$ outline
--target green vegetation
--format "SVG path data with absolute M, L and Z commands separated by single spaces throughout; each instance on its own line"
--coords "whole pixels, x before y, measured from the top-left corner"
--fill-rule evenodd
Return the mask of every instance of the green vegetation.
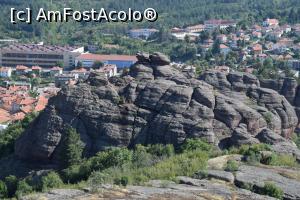
M 103 171 L 93 173 L 88 180 L 88 184 L 94 186 L 100 183 L 116 183 L 124 177 L 128 177 L 128 184 L 142 184 L 152 179 L 170 180 L 174 180 L 178 176 L 191 176 L 197 172 L 206 168 L 206 162 L 208 158 L 207 152 L 197 151 L 193 151 L 191 152 L 176 155 L 161 161 L 151 166 L 147 167 L 138 168 L 131 164 L 123 166 L 109 168 Z
M 33 191 L 33 188 L 25 181 L 27 180 L 22 180 L 18 182 L 17 187 L 17 191 L 15 192 L 15 196 L 16 195 L 18 199 L 23 196 L 29 194 Z
M 257 144 L 253 145 L 244 145 L 237 149 L 235 148 L 230 149 L 229 152 L 229 153 L 238 154 L 244 155 L 244 158 L 247 163 L 252 164 L 260 163 L 262 158 L 261 153 L 261 151 L 268 151 L 272 150 L 270 148 L 267 144 Z
M 31 25 L 19 24 L 14 25 L 10 24 L 9 20 L 4 20 L 0 22 L 1 37 L 9 36 L 18 39 L 31 38 L 35 40 L 41 39 L 51 42 L 71 42 L 78 41 L 91 42 L 101 33 L 108 33 L 112 34 L 117 33 L 126 34 L 129 29 L 136 27 L 152 27 L 156 28 L 177 26 L 181 27 L 190 24 L 196 24 L 208 19 L 218 18 L 241 19 L 240 25 L 244 27 L 255 21 L 259 22 L 268 17 L 273 18 L 278 18 L 283 22 L 296 23 L 300 21 L 300 3 L 296 0 L 279 1 L 275 0 L 254 0 L 250 1 L 246 0 L 200 0 L 189 0 L 184 2 L 177 0 L 157 0 L 151 1 L 138 0 L 134 2 L 130 0 L 116 1 L 109 0 L 105 1 L 88 1 L 83 4 L 79 0 L 71 1 L 61 1 L 55 0 L 51 1 L 43 0 L 36 1 L 32 0 L 25 1 L 13 0 L 0 0 L 0 4 L 3 11 L 1 15 L 3 19 L 8 16 L 12 6 L 16 8 L 22 8 L 31 7 L 35 15 L 41 6 L 47 10 L 62 10 L 63 7 L 69 7 L 75 10 L 89 10 L 93 8 L 98 9 L 103 7 L 109 10 L 127 10 L 131 8 L 135 10 L 143 10 L 149 7 L 156 9 L 159 14 L 158 22 L 152 23 L 145 22 L 141 23 L 101 23 L 99 26 L 94 23 L 77 23 L 73 22 L 65 23 L 49 23 L 43 22 L 39 23 L 35 22 Z
M 67 187 L 65 184 L 77 184 L 83 186 L 87 185 L 94 190 L 101 184 L 114 184 L 125 187 L 128 185 L 142 185 L 146 183 L 150 180 L 170 180 L 175 181 L 177 176 L 186 176 L 198 178 L 207 178 L 207 161 L 210 157 L 214 157 L 219 153 L 211 144 L 199 139 L 187 139 L 176 152 L 171 144 L 166 145 L 158 144 L 146 146 L 137 145 L 131 150 L 124 148 L 112 148 L 98 153 L 94 156 L 90 158 L 83 158 L 80 137 L 72 127 L 66 127 L 66 138 L 63 140 L 66 150 L 63 155 L 66 160 L 66 168 L 58 171 L 51 171 L 43 174 L 38 177 L 34 177 L 30 176 L 19 180 L 14 176 L 9 176 L 0 182 L 0 194 L 1 198 L 10 198 L 15 197 L 19 198 L 25 195 L 37 191 L 45 192 L 53 188 Z M 237 153 L 245 156 L 245 161 L 251 164 L 263 163 L 269 165 L 297 167 L 296 159 L 290 156 L 284 155 L 278 155 L 272 152 L 269 146 L 264 144 L 251 145 L 253 146 L 245 145 L 239 148 L 235 148 L 228 150 L 228 154 Z M 266 183 L 263 188 L 257 188 L 249 183 L 241 187 L 258 193 L 282 199 L 282 191 L 273 184 Z M 239 164 L 233 160 L 229 160 L 225 167 L 226 171 L 234 172 L 238 170 Z M 261 151 L 270 152 L 269 156 L 263 156 Z M 79 150 L 74 147 L 79 145 Z
M 272 155 L 268 157 L 263 161 L 261 161 L 263 164 L 276 166 L 280 166 L 295 167 L 299 166 L 299 164 L 297 162 L 295 157 L 288 155 L 278 155 L 274 153 Z
M 29 125 L 36 117 L 38 115 L 35 113 L 30 113 L 32 114 L 28 114 L 21 122 L 17 122 L 9 125 L 8 128 L 1 132 L 0 143 L 0 158 L 6 157 L 14 152 L 14 144 L 16 140 L 21 134 Z
M 63 185 L 63 183 L 60 177 L 57 173 L 53 172 L 50 172 L 50 173 L 43 177 L 42 178 L 41 180 L 42 184 L 41 189 L 42 187 L 42 191 L 46 191 L 52 188 L 58 188 Z
M 17 177 L 11 175 L 11 176 L 6 177 L 4 181 L 7 189 L 7 196 L 9 197 L 13 197 L 17 189 L 18 184 L 18 180 Z
M 233 160 L 229 160 L 226 165 L 225 167 L 225 171 L 232 172 L 238 171 L 239 166 L 237 162 Z
M 270 112 L 268 112 L 263 115 L 263 116 L 269 126 L 271 123 L 273 118 L 273 114 Z
M 292 138 L 295 143 L 300 150 L 300 137 L 295 133 Z
M 64 186 L 64 184 L 75 184 L 83 181 L 94 189 L 98 184 L 105 183 L 115 184 L 126 187 L 129 184 L 143 184 L 151 179 L 174 180 L 178 176 L 193 176 L 196 172 L 206 170 L 207 161 L 211 152 L 213 147 L 209 144 L 200 140 L 187 140 L 183 146 L 182 151 L 176 153 L 174 149 L 173 145 L 165 145 L 159 144 L 146 146 L 138 145 L 132 150 L 125 148 L 112 148 L 99 153 L 88 159 L 81 158 L 83 150 L 79 150 L 80 154 L 78 154 L 78 149 L 74 148 L 70 148 L 70 141 L 76 143 L 81 140 L 74 129 L 68 127 L 66 133 L 69 138 L 63 141 L 68 144 L 68 153 L 65 154 L 68 165 L 66 169 L 57 172 L 51 171 L 38 177 L 28 177 L 19 180 L 14 176 L 10 176 L 5 178 L 4 182 L 0 182 L 0 195 L 5 198 L 20 197 L 35 191 L 48 191 L 53 188 L 59 188 Z
M 62 142 L 63 145 L 61 155 L 61 163 L 63 168 L 67 168 L 69 166 L 79 164 L 81 161 L 83 150 L 83 145 L 80 139 L 80 135 L 76 132 L 76 130 L 69 126 L 66 129 L 66 134 L 65 134 L 63 139 Z
M 8 193 L 6 184 L 2 181 L 0 181 L 0 198 L 3 199 L 7 196 Z
M 98 69 L 102 67 L 103 67 L 104 63 L 103 65 L 103 62 L 99 61 L 95 61 L 92 66 L 93 69 Z
M 182 145 L 181 150 L 182 152 L 186 152 L 198 150 L 209 152 L 211 152 L 213 150 L 213 146 L 204 141 L 197 139 L 187 139 L 185 143 Z
M 284 194 L 282 190 L 274 184 L 272 183 L 267 182 L 261 190 L 260 188 L 257 192 L 261 194 L 266 195 L 279 199 L 283 199 L 283 194 Z
M 255 144 L 255 145 L 248 146 L 250 145 L 244 145 L 237 149 L 238 148 L 233 148 L 229 150 L 229 154 L 240 154 L 244 156 L 244 160 L 249 164 L 255 165 L 260 163 L 262 164 L 276 166 L 295 167 L 299 167 L 299 165 L 295 157 L 290 155 L 280 154 L 273 153 L 269 145 L 265 144 Z M 261 152 L 266 152 L 266 156 L 265 154 Z

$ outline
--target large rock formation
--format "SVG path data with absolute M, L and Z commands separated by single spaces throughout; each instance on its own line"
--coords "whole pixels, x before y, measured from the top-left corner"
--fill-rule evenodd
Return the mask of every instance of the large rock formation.
M 260 87 L 261 83 L 255 76 L 249 74 L 231 73 L 227 75 L 217 72 L 206 72 L 198 79 L 190 79 L 186 77 L 179 71 L 170 66 L 170 62 L 166 56 L 157 53 L 152 55 L 138 54 L 138 61 L 130 70 L 129 75 L 120 78 L 114 77 L 109 80 L 103 75 L 93 71 L 87 81 L 64 89 L 55 97 L 50 100 L 48 106 L 17 141 L 15 147 L 16 155 L 24 159 L 44 161 L 56 161 L 59 155 L 61 139 L 65 133 L 67 124 L 72 125 L 80 134 L 82 140 L 85 144 L 85 153 L 89 155 L 113 146 L 122 146 L 131 147 L 136 144 L 165 143 L 171 143 L 178 146 L 187 138 L 202 138 L 221 147 L 260 142 L 255 136 L 267 129 L 282 137 L 288 138 L 293 132 L 298 123 L 298 119 L 294 108 L 290 102 L 292 93 L 288 93 L 287 99 L 274 90 Z

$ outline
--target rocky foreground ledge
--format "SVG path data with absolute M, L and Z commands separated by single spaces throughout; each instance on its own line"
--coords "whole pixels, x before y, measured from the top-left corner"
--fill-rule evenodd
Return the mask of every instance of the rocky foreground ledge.
M 23 197 L 22 200 L 37 200 L 41 199 L 56 200 L 69 200 L 73 199 L 82 200 L 109 199 L 137 200 L 148 199 L 158 200 L 156 199 L 172 200 L 176 199 L 185 200 L 199 199 L 200 200 L 230 200 L 234 199 L 245 200 L 275 200 L 275 198 L 254 193 L 249 190 L 252 188 L 262 188 L 266 182 L 271 182 L 283 191 L 283 199 L 288 200 L 295 200 L 300 199 L 300 172 L 296 169 L 289 169 L 278 167 L 261 165 L 259 166 L 248 166 L 243 163 L 235 173 L 223 171 L 224 166 L 229 159 L 241 160 L 241 157 L 237 155 L 228 155 L 215 158 L 208 161 L 209 169 L 205 178 L 195 175 L 194 178 L 186 177 L 177 177 L 176 182 L 161 180 L 152 180 L 142 186 L 132 186 L 122 187 L 110 185 L 101 185 L 85 188 L 81 190 L 77 189 L 55 189 L 47 193 L 34 194 Z
M 61 139 L 66 130 L 65 124 L 70 124 L 76 129 L 85 145 L 85 154 L 88 156 L 112 146 L 125 147 L 131 147 L 137 144 L 170 143 L 178 146 L 187 138 L 203 138 L 221 148 L 246 144 L 253 144 L 262 142 L 272 144 L 275 151 L 295 155 L 300 161 L 300 153 L 295 144 L 288 140 L 299 123 L 299 111 L 300 87 L 290 84 L 288 80 L 279 86 L 270 90 L 270 84 L 262 83 L 253 75 L 234 72 L 227 75 L 219 72 L 209 71 L 202 74 L 198 79 L 185 77 L 183 73 L 170 65 L 170 60 L 165 56 L 158 53 L 151 55 L 139 54 L 137 63 L 131 67 L 128 75 L 121 77 L 115 77 L 108 79 L 102 74 L 92 72 L 87 81 L 64 89 L 55 97 L 51 98 L 47 107 L 16 142 L 15 155 L 22 159 L 50 163 L 57 163 Z

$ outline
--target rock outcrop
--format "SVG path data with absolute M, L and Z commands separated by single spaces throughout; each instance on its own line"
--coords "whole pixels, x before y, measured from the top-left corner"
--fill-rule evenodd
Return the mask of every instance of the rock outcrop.
M 232 145 L 239 145 L 259 142 L 257 135 L 266 129 L 272 130 L 280 138 L 288 138 L 293 132 L 298 123 L 296 112 L 293 106 L 298 105 L 298 95 L 291 106 L 291 100 L 294 93 L 287 93 L 286 98 L 274 90 L 260 87 L 262 83 L 253 75 L 240 73 L 231 73 L 227 75 L 217 72 L 205 72 L 199 79 L 187 78 L 178 70 L 170 66 L 169 58 L 159 53 L 151 55 L 137 54 L 138 62 L 130 68 L 129 76 L 115 77 L 108 79 L 100 73 L 92 72 L 87 81 L 61 90 L 57 96 L 50 99 L 47 107 L 16 142 L 15 153 L 21 159 L 54 162 L 58 160 L 62 138 L 66 131 L 66 124 L 70 124 L 76 129 L 85 145 L 85 155 L 91 155 L 97 152 L 113 146 L 131 147 L 136 144 L 168 143 L 179 145 L 189 138 L 202 138 L 223 148 Z
M 263 188 L 266 183 L 270 183 L 270 182 L 274 184 L 278 187 L 283 190 L 284 194 L 284 199 L 293 200 L 300 199 L 300 182 L 294 179 L 290 179 L 280 174 L 280 170 L 279 172 L 274 169 L 273 170 L 269 169 L 259 168 L 261 167 L 247 166 L 241 166 L 236 174 L 235 183 L 237 186 L 242 187 L 249 187 L 249 186 L 255 189 Z

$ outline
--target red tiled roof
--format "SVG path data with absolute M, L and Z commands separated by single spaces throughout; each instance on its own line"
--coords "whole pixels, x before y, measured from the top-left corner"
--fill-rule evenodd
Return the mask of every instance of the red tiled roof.
M 36 102 L 36 100 L 31 98 L 24 98 L 26 99 L 22 99 L 19 104 L 22 105 L 30 105 Z
M 0 123 L 5 123 L 9 121 L 10 121 L 10 116 L 9 112 L 5 110 L 0 108 Z
M 136 56 L 124 55 L 110 55 L 94 54 L 82 54 L 77 58 L 80 60 L 89 60 L 106 61 L 131 61 L 136 62 L 137 60 Z
M 18 65 L 17 67 L 16 65 L 16 70 L 27 70 L 29 68 L 27 67 L 22 65 Z
M 32 110 L 32 105 L 28 105 L 26 106 L 21 108 L 21 111 L 25 113 L 26 114 L 30 113 L 31 111 L 32 113 L 33 108 Z
M 19 113 L 14 113 L 16 114 L 12 115 L 12 120 L 15 121 L 23 120 L 24 119 L 26 115 L 22 112 L 17 112 Z
M 221 43 L 220 48 L 223 49 L 229 48 L 229 47 L 223 44 L 222 45 Z
M 52 71 L 55 71 L 58 70 L 56 71 L 61 70 L 63 69 L 57 66 L 51 68 Z
M 72 72 L 87 72 L 87 69 L 83 68 L 79 68 L 79 69 L 72 70 Z
M 41 70 L 42 68 L 38 66 L 32 66 L 32 70 Z

